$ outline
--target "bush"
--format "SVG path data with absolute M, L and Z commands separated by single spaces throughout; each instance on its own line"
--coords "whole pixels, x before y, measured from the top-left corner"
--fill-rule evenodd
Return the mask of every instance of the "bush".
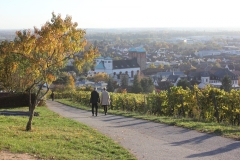
M 8 93 L 10 94 L 3 93 L 5 94 L 4 96 L 0 96 L 0 108 L 10 108 L 25 107 L 29 105 L 29 95 L 25 93 Z M 31 99 L 32 97 L 32 101 L 34 101 L 36 96 L 34 95 L 36 94 L 32 94 Z

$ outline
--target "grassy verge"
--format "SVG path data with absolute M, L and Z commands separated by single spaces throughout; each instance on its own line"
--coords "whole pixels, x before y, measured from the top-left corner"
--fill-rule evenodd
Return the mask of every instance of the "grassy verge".
M 79 159 L 84 160 L 102 159 L 106 160 L 119 159 L 137 159 L 127 151 L 112 140 L 87 126 L 72 120 L 64 118 L 49 110 L 45 107 L 38 107 L 35 112 L 39 112 L 40 116 L 34 117 L 33 122 L 33 130 L 30 132 L 26 132 L 25 129 L 28 119 L 28 117 L 24 116 L 0 116 L 0 150 L 7 150 L 13 152 L 24 153 L 28 153 L 42 159 L 73 160 Z M 26 111 L 29 109 L 27 108 L 22 108 L 13 109 L 11 110 Z
M 125 116 L 128 117 L 138 118 L 152 121 L 161 123 L 165 123 L 165 124 L 178 126 L 203 132 L 207 133 L 211 133 L 225 137 L 232 138 L 238 140 L 240 140 L 240 127 L 238 126 L 231 126 L 220 123 L 206 122 L 195 121 L 191 119 L 183 118 L 164 117 L 160 116 L 144 115 L 138 113 L 132 112 L 128 112 L 117 110 L 108 110 L 108 113 L 112 114 Z M 84 106 L 66 99 L 60 99 L 56 101 L 66 104 L 70 106 L 83 109 L 90 110 L 90 107 Z M 102 109 L 100 107 L 99 111 L 101 112 Z

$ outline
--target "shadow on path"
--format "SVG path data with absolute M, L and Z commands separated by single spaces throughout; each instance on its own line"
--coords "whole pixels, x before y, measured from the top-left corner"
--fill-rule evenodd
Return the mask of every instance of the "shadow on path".
M 224 147 L 221 147 L 217 149 L 210 151 L 197 154 L 195 154 L 187 156 L 187 158 L 203 157 L 207 156 L 211 156 L 226 152 L 228 152 L 232 150 L 236 150 L 236 149 L 240 148 L 240 142 L 235 142 L 237 143 L 230 144 Z
M 182 141 L 170 143 L 174 146 L 177 146 L 182 145 L 188 143 L 194 144 L 192 143 L 197 144 L 202 143 L 204 141 L 208 139 L 214 137 L 210 135 L 204 135 L 202 136 L 201 136 L 190 139 Z
M 117 126 L 118 127 L 123 127 L 132 126 L 144 124 L 149 123 L 151 122 L 137 122 L 139 123 L 134 123 L 130 124 Z

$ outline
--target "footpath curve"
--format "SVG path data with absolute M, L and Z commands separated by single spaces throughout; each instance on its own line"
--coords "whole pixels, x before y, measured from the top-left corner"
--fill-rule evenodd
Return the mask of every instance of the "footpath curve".
M 47 107 L 53 111 L 64 117 L 72 119 L 89 126 L 108 136 L 127 149 L 140 160 L 181 160 L 188 159 L 211 160 L 240 160 L 240 142 L 230 139 L 203 133 L 200 133 L 196 131 L 178 127 L 165 125 L 166 124 L 156 123 L 144 120 L 113 115 L 106 115 L 99 113 L 97 117 L 93 117 L 91 111 L 89 111 L 73 108 L 54 101 L 47 101 Z

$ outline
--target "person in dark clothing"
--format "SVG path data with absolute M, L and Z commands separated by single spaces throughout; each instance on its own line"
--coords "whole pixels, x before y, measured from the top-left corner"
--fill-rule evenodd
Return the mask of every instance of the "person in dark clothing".
M 52 92 L 50 96 L 52 100 L 53 102 L 54 100 L 54 92 Z
M 99 93 L 98 93 L 96 88 L 95 87 L 94 91 L 91 92 L 91 95 L 90 102 L 92 105 L 92 116 L 94 116 L 94 106 L 96 110 L 95 113 L 96 117 L 97 116 L 98 110 L 98 103 L 100 103 L 100 100 Z

